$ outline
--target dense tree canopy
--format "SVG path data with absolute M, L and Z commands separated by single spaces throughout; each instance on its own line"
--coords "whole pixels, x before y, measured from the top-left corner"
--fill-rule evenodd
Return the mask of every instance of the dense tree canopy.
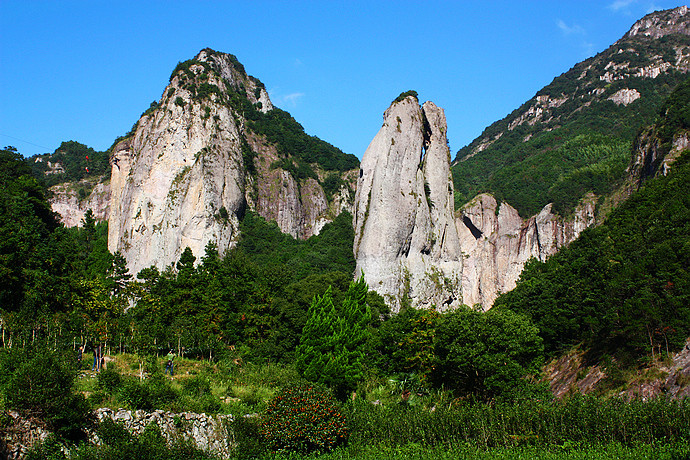
M 583 340 L 596 350 L 638 357 L 678 349 L 690 334 L 690 257 L 690 197 L 687 192 L 690 181 L 690 156 L 686 153 L 674 164 L 670 174 L 651 181 L 613 212 L 601 227 L 586 230 L 576 241 L 543 263 L 534 261 L 526 265 L 516 288 L 496 299 L 496 308 L 508 308 L 531 316 L 539 327 L 547 349 L 552 354 Z

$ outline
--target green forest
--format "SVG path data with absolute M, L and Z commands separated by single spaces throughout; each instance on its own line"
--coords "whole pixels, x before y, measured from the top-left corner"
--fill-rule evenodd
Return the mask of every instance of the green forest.
M 519 108 L 486 128 L 479 138 L 458 151 L 452 169 L 457 209 L 481 192 L 489 193 L 515 207 L 523 218 L 537 214 L 547 203 L 554 203 L 554 210 L 566 216 L 589 191 L 600 197 L 610 194 L 624 178 L 631 146 L 639 132 L 655 122 L 665 101 L 677 86 L 687 79 L 686 74 L 675 70 L 663 73 L 653 79 L 632 75 L 611 82 L 601 79 L 611 63 L 639 67 L 652 64 L 651 56 L 661 56 L 669 62 L 675 62 L 674 46 L 688 46 L 690 37 L 680 34 L 670 34 L 659 40 L 643 36 L 627 37 L 595 56 L 579 63 L 555 79 Z M 637 91 L 641 96 L 626 106 L 608 99 L 621 89 Z M 533 106 L 544 112 L 540 121 L 529 119 L 521 123 L 515 122 Z M 482 140 L 492 140 L 483 151 L 475 152 Z M 551 105 L 537 101 L 545 96 L 558 103 Z
M 642 455 L 652 452 L 668 459 L 689 453 L 690 406 L 661 398 L 652 403 L 626 402 L 614 396 L 626 383 L 614 380 L 627 370 L 661 359 L 683 346 L 688 330 L 690 205 L 686 191 L 690 170 L 687 154 L 679 159 L 668 176 L 653 180 L 610 216 L 605 225 L 585 232 L 582 238 L 544 263 L 529 263 L 516 289 L 499 298 L 497 306 L 486 313 L 467 307 L 448 312 L 408 309 L 391 316 L 382 298 L 368 288 L 362 279 L 353 281 L 352 217 L 344 212 L 317 236 L 299 242 L 250 211 L 242 221 L 242 237 L 236 248 L 222 255 L 210 244 L 199 261 L 187 248 L 176 263 L 162 270 L 152 267 L 133 275 L 127 272 L 123 257 L 106 250 L 106 226 L 87 213 L 81 228 L 59 226 L 46 201 L 46 186 L 35 178 L 27 161 L 13 149 L 2 150 L 2 242 L 0 248 L 2 298 L 1 407 L 33 415 L 54 431 L 55 436 L 32 450 L 30 458 L 64 458 L 59 446 L 72 445 L 71 458 L 113 458 L 119 451 L 138 458 L 212 458 L 189 444 L 166 445 L 155 428 L 138 438 L 109 423 L 96 424 L 90 410 L 100 407 L 263 415 L 236 422 L 237 458 L 282 458 L 289 455 L 351 458 L 418 458 L 419 454 L 436 458 L 500 458 L 507 453 L 552 459 L 565 452 L 577 458 L 615 458 L 607 455 Z M 539 376 L 543 363 L 575 345 L 588 348 L 594 356 L 609 356 L 613 379 L 601 394 L 554 399 Z M 101 343 L 116 363 L 99 373 L 90 372 L 92 349 Z M 162 375 L 164 355 L 171 349 L 179 356 L 174 379 Z M 86 428 L 96 430 L 105 442 L 99 448 L 83 443 Z M 87 343 L 86 359 L 76 361 L 77 346 Z M 304 400 L 315 409 L 303 417 Z M 144 369 L 148 379 L 136 377 Z

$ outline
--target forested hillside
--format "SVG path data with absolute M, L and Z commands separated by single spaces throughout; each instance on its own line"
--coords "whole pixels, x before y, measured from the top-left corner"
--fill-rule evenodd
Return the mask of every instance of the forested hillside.
M 32 165 L 32 171 L 35 176 L 44 180 L 47 186 L 50 186 L 65 182 L 77 182 L 87 177 L 110 176 L 109 152 L 105 151 L 96 151 L 92 148 L 75 141 L 65 141 L 51 154 L 37 155 L 29 159 Z
M 686 150 L 671 166 L 670 174 L 649 181 L 636 193 L 611 213 L 603 225 L 586 230 L 576 241 L 543 263 L 533 261 L 526 266 L 515 289 L 498 298 L 494 306 L 499 309 L 507 308 L 528 315 L 535 321 L 545 342 L 547 352 L 553 355 L 579 343 L 596 355 L 604 353 L 617 356 L 628 363 L 642 357 L 654 358 L 683 347 L 690 333 L 690 176 L 690 155 Z M 668 99 L 661 111 L 659 121 L 653 130 L 657 137 L 654 141 L 665 154 L 669 152 L 672 139 L 686 136 L 690 125 L 690 81 L 685 81 Z
M 78 459 L 147 458 L 216 458 L 179 434 L 183 428 L 197 429 L 192 412 L 232 415 L 225 446 L 235 459 L 569 458 L 690 458 L 690 397 L 690 350 L 682 351 L 690 336 L 690 129 L 690 37 L 675 28 L 646 36 L 636 28 L 608 50 L 574 67 L 459 153 L 453 170 L 457 204 L 488 190 L 527 216 L 551 201 L 560 213 L 568 213 L 588 191 L 602 197 L 626 184 L 630 197 L 554 256 L 528 262 L 515 289 L 500 296 L 488 312 L 476 306 L 415 308 L 404 300 L 397 315 L 355 269 L 353 217 L 325 207 L 336 202 L 344 210 L 358 159 L 306 133 L 287 112 L 271 107 L 266 90 L 233 56 L 205 49 L 194 59 L 177 64 L 165 93 L 109 152 L 98 152 L 70 140 L 52 154 L 26 159 L 11 146 L 0 150 L 0 457 L 7 456 L 9 440 L 31 423 L 52 433 L 31 448 L 25 458 Z M 119 195 L 133 221 L 126 232 L 157 248 L 170 243 L 170 261 L 130 273 L 124 251 L 144 252 L 128 243 L 108 251 L 108 225 L 87 212 L 80 227 L 63 227 L 49 206 L 49 186 L 109 172 L 112 161 L 112 181 L 131 188 L 141 202 Z M 284 218 L 291 206 L 324 205 L 323 214 L 308 224 L 311 236 L 301 239 L 282 232 L 278 222 L 260 216 L 260 202 Z M 95 408 L 117 408 L 122 421 L 136 411 L 171 415 L 171 427 L 152 423 L 140 433 L 127 433 L 123 424 L 96 420 Z M 195 218 L 201 229 L 235 226 L 221 249 L 215 240 L 186 239 L 199 244 L 200 253 L 179 242 L 180 226 Z M 433 209 L 432 190 L 451 200 L 451 183 L 425 181 L 426 169 L 416 163 L 405 170 L 421 181 L 411 203 Z M 549 389 L 548 363 L 584 355 L 572 383 L 557 397 Z M 147 177 L 155 164 L 172 181 L 159 188 L 142 186 L 128 168 L 148 148 L 137 173 Z M 207 130 L 202 149 L 176 149 L 175 129 L 187 136 L 192 125 Z M 172 222 L 168 210 L 198 198 L 204 186 L 214 198 L 200 204 L 201 214 L 178 213 Z M 430 111 L 404 117 L 430 133 L 437 107 L 425 104 Z M 634 398 L 633 379 L 658 382 L 651 399 Z M 583 396 L 575 383 L 594 368 L 603 375 Z M 160 220 L 140 220 L 157 206 L 147 199 L 161 191 Z M 521 226 L 505 238 L 510 249 L 528 239 Z M 240 180 L 235 208 L 219 193 Z M 648 16 L 649 24 L 666 24 L 678 9 Z M 153 244 L 145 225 L 171 230 Z M 421 136 L 411 158 L 435 145 Z M 448 166 L 444 120 L 441 141 L 444 168 Z M 196 183 L 182 195 L 177 188 L 195 174 Z M 498 205 L 487 212 L 498 220 L 507 214 Z M 535 226 L 535 245 L 545 242 L 545 233 Z M 384 153 L 395 153 L 386 130 Z M 430 265 L 437 283 L 451 283 Z M 474 244 L 484 230 L 467 233 Z M 668 393 L 667 376 L 680 391 Z M 472 264 L 464 252 L 453 261 Z M 156 151 L 160 138 L 172 147 Z M 302 225 L 308 212 L 292 216 Z M 407 106 L 419 111 L 418 101 L 407 100 Z M 386 245 L 390 233 L 376 234 Z M 450 203 L 448 228 L 454 229 Z M 99 443 L 84 442 L 95 433 Z M 156 129 L 161 137 L 145 138 Z
M 690 38 L 687 34 L 687 18 L 678 9 L 652 13 L 635 24 L 645 24 L 646 19 L 653 23 L 650 31 L 635 28 L 606 50 L 578 64 L 538 92 L 535 96 L 503 119 L 492 124 L 472 143 L 458 151 L 453 168 L 456 208 L 480 193 L 488 192 L 516 208 L 523 217 L 536 214 L 545 204 L 553 202 L 556 212 L 567 214 L 587 192 L 594 192 L 598 197 L 610 193 L 623 180 L 628 161 L 628 153 L 639 130 L 653 123 L 665 99 L 677 85 L 686 78 L 688 56 L 690 52 Z

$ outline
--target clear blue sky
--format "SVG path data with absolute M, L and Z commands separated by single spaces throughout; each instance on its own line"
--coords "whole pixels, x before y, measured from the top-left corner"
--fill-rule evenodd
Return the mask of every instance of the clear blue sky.
M 430 100 L 446 110 L 452 154 L 478 136 L 486 126 L 511 112 L 556 77 L 580 61 L 603 50 L 626 33 L 632 24 L 650 11 L 677 7 L 684 3 L 660 0 L 478 1 L 203 1 L 74 1 L 0 0 L 0 146 L 14 145 L 26 156 L 54 151 L 63 140 L 75 140 L 100 150 L 107 149 L 116 137 L 127 132 L 153 100 L 159 99 L 177 62 L 191 58 L 204 46 L 236 55 L 248 72 L 265 83 L 274 104 L 291 113 L 305 130 L 360 158 L 380 127 L 384 110 L 399 93 L 411 89 L 418 91 L 421 101 Z

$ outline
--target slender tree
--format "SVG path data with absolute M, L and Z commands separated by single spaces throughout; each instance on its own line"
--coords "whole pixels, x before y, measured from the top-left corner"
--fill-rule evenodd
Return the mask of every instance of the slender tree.
M 338 305 L 334 304 L 330 286 L 322 296 L 316 296 L 309 307 L 308 318 L 303 330 L 299 345 L 296 351 L 296 365 L 299 372 L 308 380 L 328 385 L 335 390 L 336 395 L 341 398 L 354 389 L 362 376 L 364 361 L 364 351 L 369 335 L 368 325 L 371 319 L 371 313 L 366 301 L 367 286 L 362 277 L 352 282 L 342 303 Z

